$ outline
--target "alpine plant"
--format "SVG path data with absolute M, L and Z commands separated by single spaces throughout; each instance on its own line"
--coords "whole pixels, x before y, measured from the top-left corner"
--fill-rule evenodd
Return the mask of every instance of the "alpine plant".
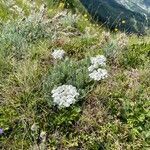
M 106 65 L 106 57 L 103 55 L 98 55 L 95 57 L 91 57 L 91 65 L 88 69 L 89 71 L 89 77 L 94 80 L 97 81 L 99 81 L 108 77 L 108 73 L 106 69 L 101 68 L 101 67 L 105 67 Z

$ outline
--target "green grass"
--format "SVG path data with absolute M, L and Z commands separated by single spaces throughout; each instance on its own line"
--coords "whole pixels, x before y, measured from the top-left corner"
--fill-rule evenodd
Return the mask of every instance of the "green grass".
M 62 149 L 104 150 L 117 150 L 121 149 L 130 150 L 149 150 L 150 132 L 149 133 L 150 121 L 149 101 L 150 97 L 149 93 L 150 89 L 150 70 L 149 66 L 150 60 L 150 46 L 149 35 L 141 37 L 134 35 L 127 35 L 128 42 L 125 48 L 118 47 L 118 40 L 119 32 L 112 32 L 108 41 L 101 32 L 108 30 L 90 22 L 90 18 L 86 17 L 79 13 L 74 18 L 70 12 L 66 18 L 61 17 L 51 22 L 51 18 L 62 11 L 62 8 L 58 8 L 51 12 L 48 7 L 48 15 L 46 15 L 43 22 L 30 22 L 23 20 L 19 23 L 18 20 L 8 23 L 2 22 L 0 42 L 0 128 L 4 129 L 4 134 L 0 136 L 0 149 L 33 149 L 37 147 L 41 149 Z M 60 109 L 53 105 L 51 95 L 51 90 L 56 86 L 62 84 L 71 84 L 77 87 L 80 92 L 80 98 L 75 104 L 68 108 Z M 109 77 L 101 82 L 94 82 L 89 79 L 87 69 L 89 65 L 89 58 L 99 54 L 103 54 L 107 56 L 107 69 L 109 73 Z M 68 59 L 62 60 L 57 62 L 52 58 L 51 54 L 54 48 L 62 48 L 66 52 Z M 46 131 L 46 140 L 43 142 L 39 136 L 42 131 Z M 37 130 L 32 132 L 31 127 L 35 122 L 37 125 Z M 6 14 L 4 10 L 2 17 Z

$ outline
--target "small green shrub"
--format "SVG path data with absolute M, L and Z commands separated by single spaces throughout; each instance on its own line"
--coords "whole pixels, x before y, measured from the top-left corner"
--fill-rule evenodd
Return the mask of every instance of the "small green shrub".
M 1 34 L 2 35 L 0 38 L 0 48 L 1 46 L 0 53 L 4 56 L 2 57 L 12 56 L 18 59 L 20 59 L 24 57 L 31 45 L 36 43 L 38 40 L 46 38 L 50 38 L 51 36 L 50 32 L 48 32 L 46 24 L 45 24 L 41 22 L 35 22 L 33 19 L 33 23 L 27 20 L 20 21 L 22 20 L 16 22 L 16 21 L 4 24 L 3 23 Z
M 150 58 L 149 54 L 150 44 L 146 44 L 142 43 L 144 44 L 137 44 L 130 46 L 128 50 L 126 50 L 123 54 L 123 59 L 121 60 L 121 64 L 125 67 L 127 68 L 128 67 L 136 68 L 141 66 L 141 67 L 148 63 L 149 61 L 149 56 Z
M 107 47 L 106 45 L 103 49 L 104 53 L 107 57 L 113 59 L 111 58 L 115 58 L 119 55 L 116 55 L 120 52 L 117 51 L 117 46 L 115 42 L 110 42 L 112 43 L 107 43 Z
M 65 59 L 64 61 L 59 63 L 54 66 L 54 68 L 50 68 L 48 73 L 47 74 L 45 79 L 44 80 L 44 92 L 46 95 L 48 101 L 51 105 L 51 92 L 53 88 L 58 86 L 61 85 L 66 84 L 75 86 L 78 90 L 81 95 L 81 97 L 86 95 L 84 94 L 89 91 L 90 86 L 90 82 L 88 74 L 88 69 L 87 69 L 90 64 L 90 60 L 89 59 L 85 59 L 78 61 L 77 62 L 69 59 Z

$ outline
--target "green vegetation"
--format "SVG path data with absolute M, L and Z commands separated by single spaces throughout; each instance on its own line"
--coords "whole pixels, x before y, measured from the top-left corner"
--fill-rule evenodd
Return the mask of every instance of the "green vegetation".
M 109 33 L 108 29 L 91 22 L 89 17 L 78 12 L 74 15 L 70 10 L 66 10 L 61 6 L 52 8 L 50 4 L 44 11 L 40 11 L 37 6 L 41 6 L 40 0 L 36 3 L 34 15 L 30 15 L 31 11 L 29 6 L 19 2 L 18 6 L 23 7 L 25 12 L 24 20 L 19 14 L 14 20 L 11 10 L 0 11 L 0 16 L 2 20 L 0 26 L 0 120 L 0 127 L 5 131 L 0 136 L 0 149 L 12 149 L 16 150 L 23 149 L 38 149 L 43 150 L 48 149 L 53 150 L 57 149 L 64 150 L 69 149 L 98 150 L 118 150 L 122 149 L 129 150 L 148 150 L 150 145 L 150 112 L 149 108 L 150 104 L 150 97 L 149 93 L 150 89 L 150 70 L 149 66 L 150 60 L 150 42 L 149 35 L 141 37 L 134 35 L 126 35 L 119 32 L 113 32 Z M 53 105 L 53 100 L 51 96 L 51 90 L 55 87 L 64 84 L 70 84 L 76 87 L 80 95 L 78 101 L 73 105 L 67 108 L 59 109 Z M 107 69 L 110 77 L 98 82 L 89 80 L 88 72 L 88 68 L 90 64 L 90 58 L 97 55 L 105 55 L 107 59 Z M 51 54 L 54 49 L 63 49 L 66 53 L 66 58 L 58 61 L 53 58 Z M 1 3 L 0 8 L 6 6 Z M 11 18 L 11 22 L 6 20 Z

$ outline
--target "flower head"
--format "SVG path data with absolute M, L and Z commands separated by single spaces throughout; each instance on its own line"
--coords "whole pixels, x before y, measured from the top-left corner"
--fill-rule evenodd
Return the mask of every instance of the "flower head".
M 60 49 L 57 49 L 53 51 L 52 55 L 54 59 L 60 59 L 60 60 L 64 57 L 65 53 L 65 51 Z
M 99 65 L 97 64 L 92 64 L 88 69 L 89 72 L 95 71 L 94 70 L 99 68 Z
M 54 104 L 58 105 L 60 108 L 65 107 L 69 107 L 70 105 L 75 103 L 76 102 L 76 98 L 80 95 L 79 94 L 77 91 L 76 87 L 75 87 L 71 85 L 63 85 L 61 86 L 60 86 L 55 89 L 54 89 L 51 91 L 53 99 Z
M 96 70 L 95 70 L 91 73 L 89 75 L 90 78 L 95 80 L 98 81 L 102 80 L 103 79 L 108 77 L 108 73 L 106 69 L 102 69 L 100 68 Z
M 32 132 L 33 131 L 37 131 L 38 129 L 38 127 L 36 123 L 34 123 L 31 127 Z
M 119 31 L 117 30 L 119 29 L 115 28 L 115 32 Z
M 90 78 L 95 80 L 98 81 L 107 77 L 108 75 L 107 70 L 106 69 L 102 69 L 99 67 L 106 66 L 106 57 L 103 55 L 98 55 L 95 57 L 91 57 L 91 65 L 88 69 L 90 73 L 89 72 L 89 76 Z
M 4 132 L 2 128 L 0 128 L 0 134 L 1 136 Z
M 84 14 L 84 17 L 87 18 L 88 17 L 87 14 Z
M 103 55 L 98 55 L 95 57 L 91 57 L 91 61 L 92 65 L 98 66 L 96 65 L 105 66 L 106 64 L 106 57 Z
M 122 20 L 122 24 L 125 24 L 127 22 L 124 20 Z

